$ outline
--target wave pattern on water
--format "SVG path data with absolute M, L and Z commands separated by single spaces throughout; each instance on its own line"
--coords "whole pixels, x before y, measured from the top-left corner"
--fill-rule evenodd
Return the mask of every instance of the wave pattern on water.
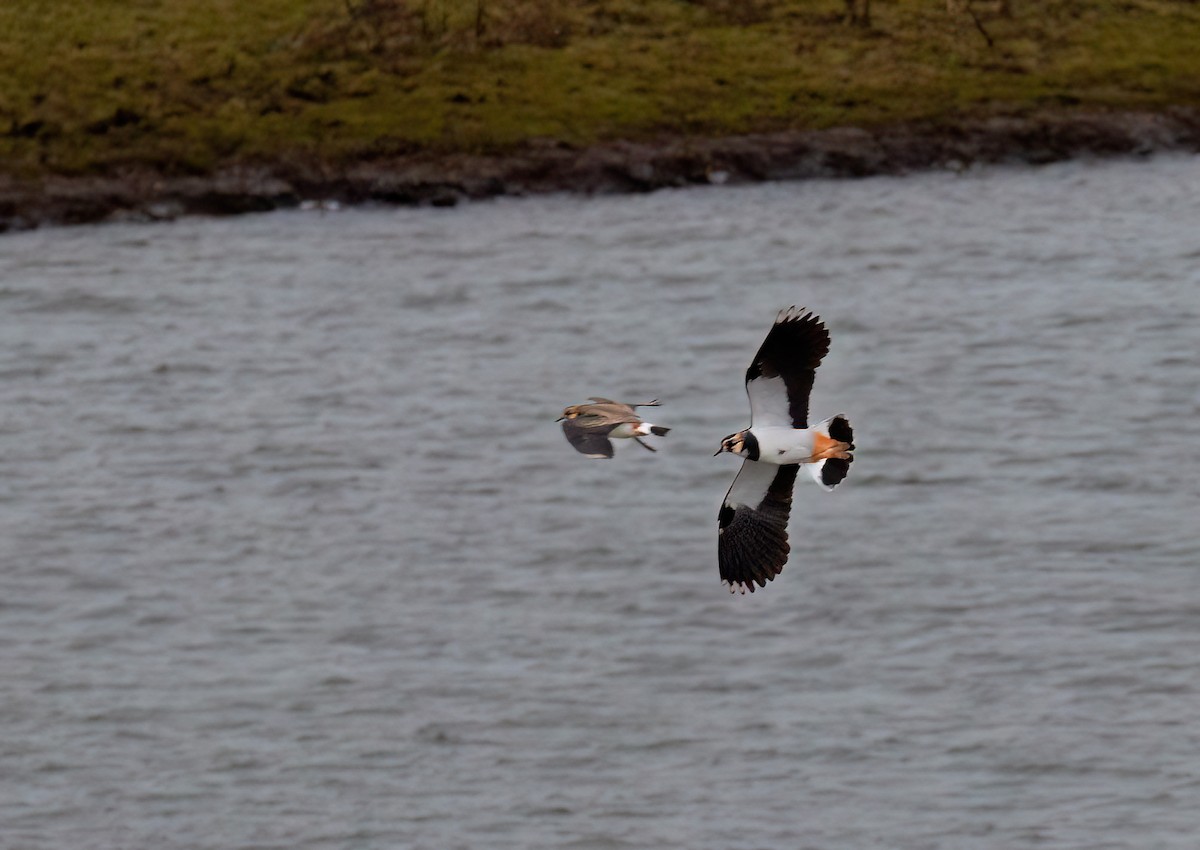
M 23 848 L 713 848 L 1193 848 L 1200 793 L 1195 663 L 1200 647 L 1197 442 L 1200 438 L 1196 158 L 669 192 L 630 198 L 500 200 L 447 210 L 358 211 L 38 231 L 4 237 L 0 254 L 0 441 L 0 624 L 4 843 Z M 794 555 L 779 580 L 751 598 L 729 597 L 715 575 L 715 515 L 737 463 L 710 456 L 720 438 L 748 421 L 741 374 L 778 308 L 795 303 L 818 310 L 834 333 L 813 397 L 813 414 L 850 413 L 860 449 L 850 480 L 833 495 L 799 487 L 792 520 Z M 611 462 L 589 462 L 570 449 L 554 421 L 563 406 L 593 395 L 662 397 L 658 419 L 674 428 L 656 456 L 629 446 Z

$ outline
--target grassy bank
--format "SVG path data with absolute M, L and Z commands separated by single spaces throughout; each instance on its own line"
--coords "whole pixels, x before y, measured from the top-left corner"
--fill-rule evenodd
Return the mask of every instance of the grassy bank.
M 1109 2 L 1015 0 L 1010 16 L 982 0 L 948 9 L 945 0 L 876 0 L 870 27 L 848 25 L 842 0 L 380 0 L 24 0 L 0 4 L 0 172 L 26 177 L 47 174 L 102 174 L 124 165 L 149 166 L 170 174 L 198 174 L 238 162 L 330 164 L 416 152 L 499 152 L 539 138 L 581 146 L 608 140 L 883 124 L 1062 108 L 1145 110 L 1200 103 L 1200 3 L 1177 0 Z

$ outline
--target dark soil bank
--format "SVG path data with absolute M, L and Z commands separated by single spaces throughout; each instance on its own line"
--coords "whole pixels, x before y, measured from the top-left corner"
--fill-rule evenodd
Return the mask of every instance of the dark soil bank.
M 51 177 L 35 181 L 0 177 L 0 231 L 110 220 L 159 220 L 190 214 L 226 215 L 298 206 L 306 201 L 450 206 L 463 199 L 562 191 L 588 193 L 638 192 L 694 184 L 899 174 L 922 169 L 1001 163 L 1045 163 L 1080 156 L 1139 155 L 1162 151 L 1200 151 L 1200 109 L 1181 108 L 1158 113 L 1077 113 L 979 119 L 947 124 L 908 124 L 868 130 L 852 128 L 785 132 L 721 138 L 670 138 L 655 142 L 614 142 L 579 150 L 548 142 L 501 155 L 423 155 L 358 163 L 343 167 L 256 164 L 232 167 L 209 176 L 171 176 L 137 168 L 105 177 Z

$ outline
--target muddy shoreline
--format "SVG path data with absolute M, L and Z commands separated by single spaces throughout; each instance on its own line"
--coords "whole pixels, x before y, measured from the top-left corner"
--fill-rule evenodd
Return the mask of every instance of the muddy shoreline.
M 1127 156 L 1169 151 L 1200 152 L 1200 108 L 1180 107 L 1157 112 L 1075 113 L 977 119 L 937 124 L 906 124 L 874 129 L 842 128 L 818 131 L 795 131 L 720 138 L 676 137 L 653 142 L 615 142 L 578 150 L 551 142 L 528 144 L 524 149 L 500 156 L 464 155 L 424 155 L 363 162 L 335 170 L 323 165 L 242 165 L 207 176 L 171 176 L 136 167 L 105 177 L 49 177 L 37 180 L 20 180 L 0 175 L 0 232 L 55 225 L 124 220 L 168 220 L 185 215 L 229 215 L 324 203 L 452 206 L 461 200 L 555 192 L 598 194 L 641 192 L 686 185 L 902 174 L 920 170 L 1004 163 L 1046 163 L 1084 156 Z

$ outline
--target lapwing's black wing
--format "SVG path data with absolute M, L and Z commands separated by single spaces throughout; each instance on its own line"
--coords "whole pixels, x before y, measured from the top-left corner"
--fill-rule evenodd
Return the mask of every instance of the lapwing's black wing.
M 787 526 L 798 465 L 775 465 L 746 459 L 725 498 L 719 517 L 718 559 L 721 579 L 729 585 L 731 591 L 754 592 L 756 583 L 760 588 L 780 573 L 787 560 L 790 548 L 787 537 Z
M 793 307 L 781 311 L 746 372 L 746 387 L 750 402 L 752 426 L 777 426 L 803 428 L 808 427 L 808 406 L 816 369 L 829 349 L 829 333 L 817 315 L 800 308 Z
M 613 426 L 598 428 L 591 428 L 581 427 L 576 420 L 567 419 L 562 422 L 563 431 L 567 439 L 576 450 L 590 457 L 597 458 L 612 458 L 614 454 L 613 445 L 606 435 Z

